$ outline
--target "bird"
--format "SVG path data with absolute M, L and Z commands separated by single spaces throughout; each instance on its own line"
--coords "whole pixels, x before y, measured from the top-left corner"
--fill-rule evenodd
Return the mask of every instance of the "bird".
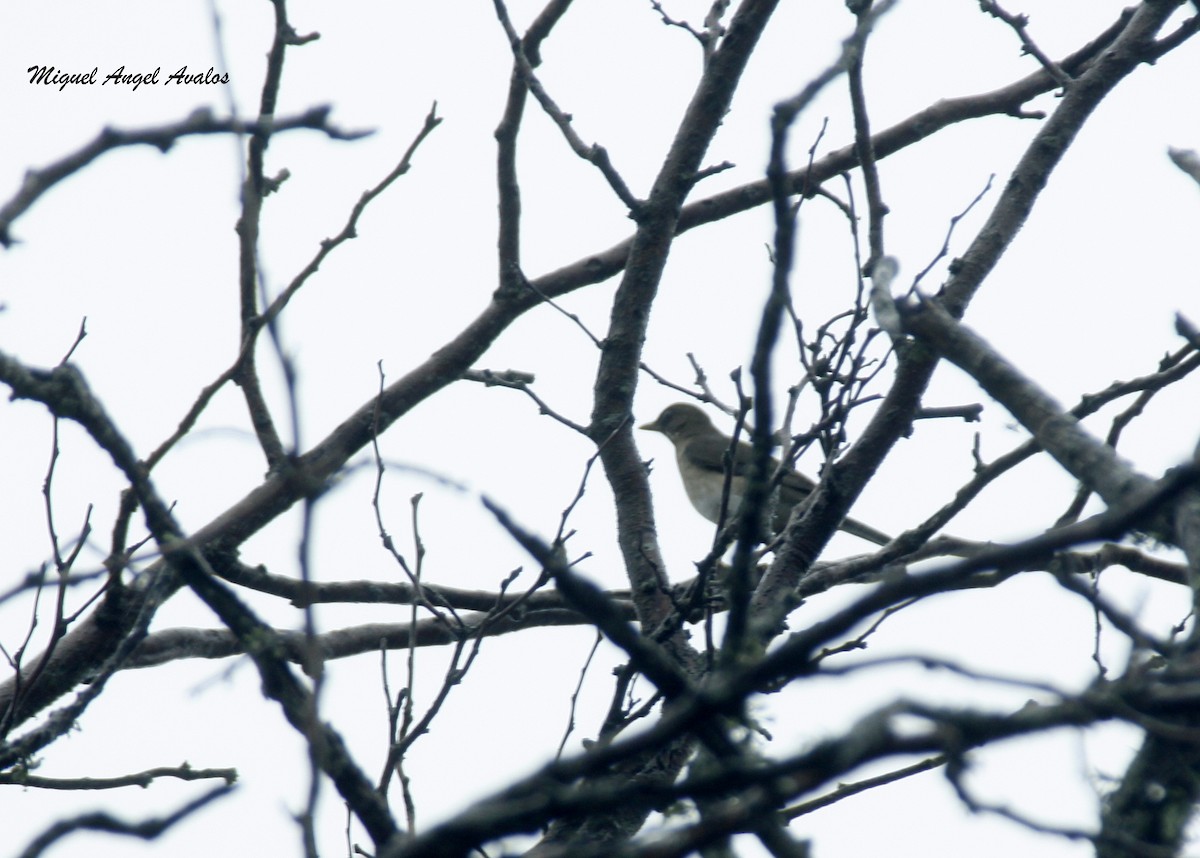
M 641 425 L 639 429 L 660 432 L 674 445 L 678 467 L 686 493 L 697 512 L 713 523 L 720 523 L 722 495 L 726 479 L 725 455 L 731 452 L 728 509 L 730 515 L 737 512 L 746 488 L 753 459 L 752 447 L 741 440 L 731 449 L 731 439 L 715 427 L 709 417 L 698 407 L 685 403 L 678 403 L 667 406 L 654 421 Z M 815 489 L 815 483 L 795 470 L 787 469 L 782 474 L 776 494 L 772 530 L 778 534 L 786 524 L 794 507 Z M 892 542 L 891 537 L 857 520 L 845 518 L 839 527 L 842 531 L 881 546 Z M 778 468 L 778 461 L 772 460 L 773 470 Z

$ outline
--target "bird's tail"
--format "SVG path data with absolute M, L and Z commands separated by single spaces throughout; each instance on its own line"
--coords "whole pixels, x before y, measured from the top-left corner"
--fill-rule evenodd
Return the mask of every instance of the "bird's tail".
M 846 518 L 840 526 L 841 530 L 852 535 L 868 541 L 880 546 L 886 545 L 892 541 L 891 537 L 863 523 L 851 518 Z

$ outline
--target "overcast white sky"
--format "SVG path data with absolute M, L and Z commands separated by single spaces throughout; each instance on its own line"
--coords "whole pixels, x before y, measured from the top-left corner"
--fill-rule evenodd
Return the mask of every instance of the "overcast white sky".
M 443 122 L 416 156 L 414 169 L 364 215 L 357 238 L 336 252 L 284 316 L 282 339 L 300 374 L 301 448 L 313 444 L 378 389 L 377 361 L 392 380 L 426 357 L 482 310 L 495 286 L 495 131 L 510 73 L 508 47 L 489 2 L 290 4 L 292 25 L 322 38 L 288 54 L 279 115 L 329 103 L 338 126 L 375 132 L 357 143 L 301 131 L 272 139 L 267 172 L 292 175 L 267 206 L 261 248 L 268 289 L 277 292 L 342 224 L 352 203 L 395 164 L 436 99 Z M 147 147 L 114 152 L 51 191 L 13 226 L 19 245 L 0 253 L 0 349 L 34 366 L 57 364 L 86 315 L 89 335 L 73 358 L 143 456 L 172 430 L 199 390 L 230 364 L 237 346 L 236 234 L 240 152 L 232 138 L 185 139 L 166 155 Z M 1174 340 L 1173 313 L 1200 317 L 1193 251 L 1200 218 L 1200 193 L 1166 158 L 1167 146 L 1200 148 L 1200 50 L 1194 44 L 1135 74 L 1102 106 L 1053 178 L 1036 212 L 970 310 L 967 321 L 1064 402 L 1152 369 Z M 208 3 L 50 1 L 0 6 L 0 202 L 14 194 L 24 172 L 72 152 L 108 125 L 129 129 L 180 120 L 199 107 L 254 114 L 270 35 L 270 4 L 219 3 L 221 59 Z M 160 765 L 237 766 L 240 790 L 150 847 L 178 855 L 300 852 L 294 822 L 306 784 L 300 745 L 274 705 L 262 700 L 254 668 L 240 660 L 120 674 L 73 735 L 45 753 L 41 775 L 110 776 Z M 514 392 L 460 383 L 403 419 L 383 441 L 385 455 L 465 484 L 465 493 L 396 469 L 384 486 L 389 529 L 409 546 L 408 497 L 420 490 L 428 575 L 439 583 L 485 589 L 528 561 L 478 505 L 481 491 L 512 510 L 526 527 L 551 536 L 593 450 Z M 409 768 L 426 825 L 552 756 L 591 636 L 586 630 L 551 630 L 487 642 L 474 679 L 455 691 L 434 733 L 416 744 Z M 542 78 L 585 140 L 604 144 L 636 195 L 648 190 L 701 65 L 695 44 L 638 0 L 578 3 L 543 51 Z M 730 401 L 729 371 L 747 362 L 768 282 L 769 215 L 760 210 L 679 239 L 651 323 L 646 362 L 681 385 L 691 383 L 690 351 Z M 1090 678 L 1091 614 L 1035 575 L 993 591 L 945 597 L 887 623 L 870 654 L 941 651 L 987 669 L 1076 685 Z M 869 53 L 867 84 L 877 130 L 940 98 L 989 91 L 1035 69 L 1009 30 L 966 0 L 908 0 L 883 22 Z M 995 173 L 993 192 L 957 228 L 951 256 L 973 237 L 1036 123 L 994 118 L 963 125 L 881 165 L 890 253 L 899 258 L 904 285 L 938 252 L 949 224 Z M 964 813 L 937 773 L 854 799 L 793 827 L 817 839 L 819 858 L 873 854 L 1084 855 L 1086 846 L 1029 834 L 1008 822 Z M 521 152 L 526 272 L 538 275 L 622 240 L 632 227 L 594 169 L 578 160 L 531 105 Z M 853 23 L 840 2 L 783 3 L 707 161 L 737 164 L 696 189 L 702 195 L 761 177 L 770 109 L 830 62 Z M 1116 727 L 1089 736 L 1053 735 L 984 753 L 975 783 L 983 796 L 1031 811 L 1049 823 L 1089 826 L 1103 775 L 1117 774 L 1138 736 Z M 256 485 L 265 469 L 234 388 L 219 395 L 197 434 L 155 472 L 184 527 L 196 529 Z M 1029 695 L 895 669 L 782 693 L 763 712 L 783 753 L 902 693 L 1014 709 Z M 49 419 L 36 405 L 0 402 L 0 591 L 50 556 L 40 493 L 50 449 Z M 922 426 L 868 488 L 854 514 L 891 533 L 918 523 L 970 475 L 972 430 L 948 423 Z M 483 366 L 535 372 L 538 392 L 561 412 L 586 423 L 597 353 L 572 322 L 546 307 L 525 317 L 486 355 Z M 369 471 L 358 471 L 318 507 L 313 574 L 324 580 L 398 577 L 375 536 Z M 164 782 L 129 794 L 0 790 L 5 855 L 64 814 L 102 807 L 134 819 L 173 808 L 202 787 Z M 1074 485 L 1051 464 L 1032 464 L 991 491 L 952 530 L 963 537 L 1013 538 L 1034 533 L 1067 505 Z M 90 503 L 95 534 L 81 566 L 92 569 L 104 554 L 121 483 L 79 431 L 64 426 L 54 499 L 60 533 L 76 532 Z M 799 311 L 815 325 L 847 301 L 855 270 L 844 223 L 828 204 L 806 203 L 795 286 Z M 378 659 L 362 657 L 332 669 L 325 710 L 369 773 L 377 770 L 386 739 Z M 652 435 L 641 449 L 659 463 L 652 477 L 664 550 L 673 578 L 686 578 L 712 538 L 679 489 L 666 442 Z M 1196 386 L 1165 396 L 1123 441 L 1123 453 L 1152 476 L 1187 456 L 1196 442 Z M 1030 12 L 1037 42 L 1056 58 L 1101 31 L 1123 4 L 1096 0 L 1017 4 L 1009 10 Z M 202 70 L 228 63 L 228 86 L 31 86 L 26 67 L 49 64 L 69 71 Z M 596 555 L 580 568 L 605 586 L 622 586 L 609 494 L 598 471 L 574 519 L 574 550 Z M 1111 575 L 1112 595 L 1160 633 L 1186 613 L 1186 594 Z M 833 86 L 793 132 L 795 164 L 829 117 L 822 153 L 851 141 L 843 86 Z M 295 573 L 295 515 L 246 543 L 243 559 Z M 608 701 L 611 651 L 585 683 L 577 737 L 593 735 Z M 1024 439 L 1000 406 L 986 401 L 981 450 L 991 459 Z M 613 286 L 602 283 L 561 303 L 602 336 Z M 141 843 L 80 834 L 54 848 L 53 856 L 141 854 Z M 206 609 L 184 592 L 159 613 L 155 627 L 214 625 Z M 932 406 L 983 400 L 957 371 L 944 369 L 927 398 Z M 0 604 L 0 641 L 11 652 L 26 633 L 30 603 Z M 323 805 L 322 854 L 344 851 L 340 804 L 331 788 Z M 395 607 L 320 611 L 321 627 L 405 617 Z M 643 377 L 637 410 L 647 420 L 679 396 Z M 417 701 L 426 704 L 440 677 L 441 654 L 421 652 Z M 296 628 L 297 613 L 250 598 L 273 623 Z M 848 596 L 816 598 L 792 622 L 806 622 Z M 708 4 L 677 0 L 667 10 L 696 21 Z M 522 28 L 539 4 L 513 1 L 512 16 Z M 838 537 L 831 551 L 863 550 L 851 537 Z M 1120 662 L 1121 639 L 1107 636 L 1108 657 Z M 274 384 L 279 370 L 264 350 L 264 373 Z

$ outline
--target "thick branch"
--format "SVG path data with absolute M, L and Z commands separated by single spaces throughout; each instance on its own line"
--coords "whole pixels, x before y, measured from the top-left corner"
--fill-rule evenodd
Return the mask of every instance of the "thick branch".
M 461 630 L 434 619 L 421 620 L 414 626 L 407 623 L 387 623 L 367 624 L 327 632 L 311 637 L 300 631 L 279 630 L 275 632 L 281 647 L 281 656 L 293 664 L 304 665 L 316 654 L 323 662 L 382 650 L 406 650 L 412 647 L 446 646 L 473 635 L 498 636 L 529 628 L 583 625 L 589 622 L 582 614 L 565 608 L 527 611 L 485 624 L 488 614 L 471 614 L 460 616 L 466 627 Z M 246 654 L 245 642 L 227 629 L 176 628 L 149 634 L 135 649 L 126 664 L 127 668 L 146 668 L 188 658 L 218 659 Z

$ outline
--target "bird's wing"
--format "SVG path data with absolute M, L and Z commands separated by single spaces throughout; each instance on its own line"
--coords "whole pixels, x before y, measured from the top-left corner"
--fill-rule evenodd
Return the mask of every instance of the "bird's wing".
M 686 454 L 689 460 L 698 467 L 723 473 L 725 458 L 730 442 L 728 438 L 718 433 L 695 437 L 687 443 Z M 791 504 L 801 499 L 811 492 L 815 484 L 805 476 L 793 470 L 789 470 L 782 475 L 781 486 L 785 501 Z M 753 450 L 749 444 L 739 441 L 733 453 L 731 470 L 734 476 L 748 476 L 753 462 Z M 771 458 L 770 473 L 773 474 L 778 465 L 778 461 Z
M 684 450 L 689 461 L 698 468 L 720 474 L 724 472 L 724 457 L 729 448 L 729 439 L 715 432 L 711 434 L 698 435 L 688 440 Z M 739 449 L 735 451 L 732 470 L 734 475 L 741 475 L 748 472 L 751 459 L 749 448 L 742 450 L 745 445 L 739 443 Z
M 813 491 L 816 485 L 813 481 L 796 471 L 790 469 L 784 473 L 781 483 L 781 495 L 786 502 L 797 503 Z
M 709 435 L 698 435 L 686 443 L 685 454 L 690 463 L 700 470 L 720 475 L 724 470 L 724 457 L 729 449 L 730 439 L 716 432 Z M 785 521 L 792 507 L 809 495 L 815 486 L 814 482 L 797 471 L 788 469 L 781 477 L 777 515 Z M 848 518 L 839 526 L 846 532 L 879 545 L 884 545 L 891 541 L 887 535 L 856 520 Z M 747 444 L 739 441 L 732 458 L 733 476 L 747 476 L 753 461 L 753 449 Z M 772 473 L 778 466 L 777 460 L 772 459 Z M 716 516 L 707 516 L 712 520 Z

